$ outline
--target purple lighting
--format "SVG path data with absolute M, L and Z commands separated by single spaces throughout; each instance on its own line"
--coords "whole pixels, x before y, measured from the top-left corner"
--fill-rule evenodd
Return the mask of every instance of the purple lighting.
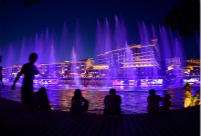
M 90 51 L 94 52 L 94 55 L 87 59 L 82 57 L 90 54 L 84 50 L 88 50 L 84 44 L 84 37 L 87 33 L 82 34 L 79 22 L 77 18 L 74 32 L 64 23 L 59 40 L 55 32 L 54 26 L 52 29 L 46 28 L 45 32 L 37 33 L 36 32 L 35 37 L 27 38 L 23 36 L 21 41 L 14 42 L 2 47 L 0 54 L 6 58 L 3 64 L 3 79 L 6 84 L 11 84 L 19 71 L 23 63 L 27 63 L 29 54 L 33 52 L 37 53 L 39 57 L 36 63 L 36 65 L 40 72 L 40 74 L 36 76 L 34 82 L 36 87 L 45 86 L 52 88 L 65 89 L 72 89 L 79 88 L 87 90 L 88 89 L 107 89 L 112 87 L 127 90 L 124 88 L 130 88 L 127 86 L 136 87 L 162 86 L 166 87 L 173 84 L 180 86 L 187 82 L 200 80 L 199 75 L 200 75 L 199 70 L 200 59 L 185 60 L 185 55 L 183 51 L 181 39 L 175 36 L 173 32 L 162 26 L 157 27 L 152 24 L 149 26 L 144 22 L 138 21 L 139 34 L 140 38 L 139 43 L 130 43 L 125 23 L 122 17 L 115 16 L 113 22 L 106 18 L 97 20 L 96 36 L 94 43 L 94 48 L 90 49 Z M 22 80 L 22 76 L 18 83 L 19 86 Z

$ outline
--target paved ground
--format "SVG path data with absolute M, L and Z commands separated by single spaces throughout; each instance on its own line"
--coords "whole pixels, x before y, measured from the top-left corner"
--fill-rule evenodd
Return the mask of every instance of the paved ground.
M 0 136 L 8 135 L 9 136 L 47 136 L 74 136 L 120 136 L 144 136 L 148 135 L 153 136 L 199 136 L 200 134 L 200 106 L 193 107 L 186 109 L 174 110 L 167 114 L 150 115 L 148 114 L 128 114 L 117 117 L 111 117 L 107 115 L 88 113 L 83 115 L 77 116 L 73 116 L 68 112 L 52 110 L 54 111 L 41 111 L 39 112 L 44 121 L 43 123 L 37 123 L 35 118 L 31 118 L 27 119 L 23 119 L 21 113 L 21 104 L 17 102 L 2 98 L 0 100 L 2 104 L 2 108 L 6 113 L 6 115 L 0 115 Z

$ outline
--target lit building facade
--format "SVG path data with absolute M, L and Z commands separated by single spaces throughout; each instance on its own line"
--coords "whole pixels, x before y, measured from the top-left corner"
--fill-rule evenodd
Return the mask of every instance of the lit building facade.
M 200 84 L 200 59 L 194 59 L 182 61 L 178 57 L 176 58 L 172 58 L 166 59 L 166 64 L 167 68 L 166 72 L 168 79 L 169 77 L 170 83 L 174 83 L 177 82 L 181 84 L 190 83 Z
M 129 85 L 136 86 L 142 86 L 159 85 L 161 86 L 165 84 L 176 84 L 174 83 L 183 84 L 188 82 L 191 83 L 200 83 L 200 59 L 195 59 L 187 60 L 183 62 L 178 58 L 172 58 L 166 59 L 166 67 L 165 75 L 161 75 L 162 71 L 160 67 L 160 61 L 159 52 L 157 48 L 156 44 L 153 43 L 149 45 L 131 45 L 126 48 L 121 48 L 98 55 L 98 65 L 94 65 L 96 61 L 92 58 L 81 60 L 75 62 L 67 61 L 63 62 L 53 63 L 36 64 L 37 69 L 39 70 L 40 74 L 35 77 L 34 83 L 40 85 L 52 85 L 52 86 L 56 84 L 65 87 L 74 86 L 75 84 L 74 77 L 78 77 L 82 86 L 125 86 Z M 13 67 L 9 67 L 3 68 L 2 75 L 3 73 L 3 83 L 13 83 L 14 80 L 18 72 L 20 72 L 22 65 L 14 65 Z M 18 85 L 22 82 L 23 75 L 19 80 Z
M 159 51 L 157 47 L 157 40 L 152 40 L 152 44 L 146 45 L 136 45 L 138 44 L 131 45 L 127 47 L 118 48 L 114 50 L 106 52 L 103 54 L 98 55 L 98 61 L 99 65 L 108 65 L 113 73 L 114 76 L 116 72 L 117 77 L 121 76 L 123 77 L 127 77 L 131 76 L 137 78 L 141 78 L 148 77 L 152 78 L 154 77 L 158 77 L 160 74 L 161 69 L 159 63 Z
M 167 75 L 170 76 L 178 75 L 178 74 L 182 76 L 188 77 L 195 76 L 200 76 L 200 59 L 196 59 L 186 60 L 182 62 L 181 62 L 180 58 L 168 58 L 170 59 L 166 59 L 167 69 Z
M 112 71 L 110 70 L 108 65 L 99 64 L 101 65 L 97 65 L 89 67 L 86 71 L 86 74 L 92 76 L 93 77 L 97 77 L 95 78 L 100 77 L 104 77 Z
M 92 58 L 88 58 L 90 59 L 81 60 L 74 62 L 67 61 L 63 62 L 56 63 L 52 63 L 36 64 L 36 66 L 40 73 L 37 77 L 49 78 L 53 78 L 57 77 L 64 78 L 70 77 L 70 75 L 74 73 L 74 68 L 76 68 L 76 71 L 78 74 L 85 73 L 87 68 L 92 67 L 90 66 L 94 65 L 95 60 Z M 16 77 L 17 73 L 20 72 L 22 65 L 15 65 L 12 67 L 7 67 L 3 68 L 2 72 L 3 76 L 9 78 Z

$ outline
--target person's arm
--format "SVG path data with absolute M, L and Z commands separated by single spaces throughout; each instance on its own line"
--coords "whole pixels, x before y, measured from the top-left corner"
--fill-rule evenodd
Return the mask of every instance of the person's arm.
M 200 99 L 197 99 L 196 104 L 199 105 L 200 105 Z
M 189 91 L 185 91 L 185 98 L 190 98 L 191 95 Z
M 159 97 L 159 101 L 163 101 L 164 99 L 164 98 L 158 95 Z
M 3 79 L 2 71 L 2 67 L 0 65 L 0 71 L 1 69 L 0 73 L 1 71 L 0 76 L 0 80 L 2 84 L 2 88 L 4 88 Z
M 35 66 L 36 73 L 35 71 L 35 75 L 38 75 L 39 73 L 39 72 Z
M 1 73 L 0 80 L 2 84 L 2 88 L 4 88 L 4 86 L 2 78 L 3 78 L 2 75 Z
M 36 68 L 36 72 L 35 75 L 38 75 L 39 73 L 39 72 Z
M 22 72 L 19 72 L 12 86 L 12 90 L 16 89 L 15 88 L 15 85 L 18 80 L 22 74 Z
M 120 105 L 122 102 L 121 95 L 120 97 L 119 95 Z
M 106 105 L 106 97 L 105 95 L 104 101 L 105 107 Z
M 85 103 L 89 103 L 88 99 L 87 101 L 84 97 L 82 97 L 83 99 L 84 104 Z
M 169 107 L 171 107 L 171 102 L 169 102 Z
M 16 89 L 15 88 L 15 85 L 18 80 L 20 77 L 24 72 L 24 65 L 21 70 L 17 75 L 17 77 L 16 77 L 14 82 L 12 86 L 12 90 Z

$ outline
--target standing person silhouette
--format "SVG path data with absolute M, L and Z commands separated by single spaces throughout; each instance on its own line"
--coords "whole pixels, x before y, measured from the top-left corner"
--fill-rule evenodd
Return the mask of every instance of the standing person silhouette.
M 36 113 L 34 108 L 33 97 L 33 83 L 34 75 L 40 74 L 39 73 L 39 72 L 36 68 L 34 64 L 36 61 L 38 57 L 36 53 L 31 53 L 29 57 L 30 62 L 23 65 L 20 72 L 18 74 L 12 86 L 12 90 L 16 89 L 15 88 L 15 85 L 18 80 L 22 74 L 24 74 L 23 85 L 22 83 L 21 92 L 21 97 L 23 108 L 23 116 L 24 118 L 28 118 L 27 114 L 27 110 L 30 109 L 34 116 L 38 118 L 37 114 Z
M 2 87 L 0 87 L 0 98 L 1 96 L 1 92 L 4 87 L 2 77 L 3 79 L 2 72 L 2 67 L 0 65 L 0 81 L 2 85 Z M 4 114 L 4 113 L 1 109 L 0 107 L 0 114 Z M 0 64 L 2 60 L 2 56 L 0 56 Z M 0 104 L 2 104 L 1 101 Z

